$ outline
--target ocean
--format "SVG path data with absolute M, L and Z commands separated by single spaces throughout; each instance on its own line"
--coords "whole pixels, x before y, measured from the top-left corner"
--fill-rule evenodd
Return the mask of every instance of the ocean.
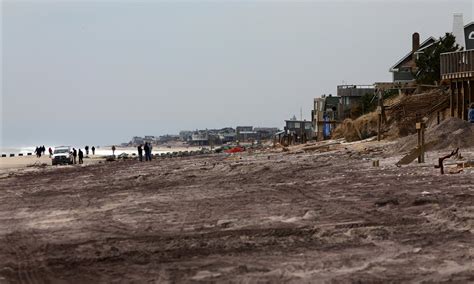
M 3 154 L 14 154 L 16 155 L 21 153 L 24 154 L 31 153 L 33 154 L 35 150 L 36 147 L 0 147 L 0 153 Z

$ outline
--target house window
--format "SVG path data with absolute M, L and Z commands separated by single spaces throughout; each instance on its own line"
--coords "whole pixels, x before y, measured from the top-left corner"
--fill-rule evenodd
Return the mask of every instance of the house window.
M 474 31 L 470 33 L 468 37 L 468 39 L 474 39 Z

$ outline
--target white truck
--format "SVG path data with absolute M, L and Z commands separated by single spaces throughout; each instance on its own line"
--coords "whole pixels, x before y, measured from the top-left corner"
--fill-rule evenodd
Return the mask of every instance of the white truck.
M 73 158 L 72 151 L 70 146 L 59 146 L 54 148 L 54 151 L 52 157 L 52 165 L 65 164 L 73 164 Z

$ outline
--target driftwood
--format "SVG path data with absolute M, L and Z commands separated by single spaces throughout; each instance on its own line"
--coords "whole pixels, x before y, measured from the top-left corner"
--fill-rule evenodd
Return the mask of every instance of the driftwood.
M 328 147 L 332 145 L 337 145 L 342 143 L 340 142 L 333 142 L 324 144 L 316 145 L 311 145 L 303 147 L 302 150 L 307 151 L 312 151 L 323 148 Z
M 456 150 L 454 150 L 449 154 L 443 157 L 440 157 L 439 159 L 439 163 L 440 173 L 443 174 L 444 174 L 444 170 L 443 163 L 444 160 L 449 158 L 458 154 L 458 152 L 459 148 L 456 148 Z
M 421 153 L 421 149 L 418 147 L 417 147 L 412 150 L 405 156 L 399 161 L 396 164 L 396 166 L 400 167 L 402 165 L 408 165 L 418 157 L 419 157 Z M 428 151 L 436 145 L 437 141 L 431 141 L 427 143 L 425 143 L 423 147 L 425 152 Z

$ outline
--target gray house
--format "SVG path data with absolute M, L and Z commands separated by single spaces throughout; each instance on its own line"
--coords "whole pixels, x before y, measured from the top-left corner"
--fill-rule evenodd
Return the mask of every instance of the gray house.
M 254 132 L 253 126 L 237 126 L 236 129 L 236 139 L 240 142 L 247 142 L 256 141 L 258 138 L 257 132 L 255 130 Z
M 296 136 L 296 140 L 292 141 L 295 142 L 304 142 L 313 138 L 313 135 L 314 131 L 312 125 L 312 121 L 300 120 L 295 120 L 291 119 L 293 120 L 285 120 L 285 132 L 289 135 Z
M 362 97 L 367 94 L 372 95 L 375 93 L 375 89 L 373 85 L 337 85 L 337 96 L 340 97 L 340 106 L 338 110 L 339 112 L 338 116 L 341 121 L 347 118 L 351 118 L 351 112 L 352 108 L 360 105 Z
M 438 39 L 430 37 L 420 44 L 419 41 L 419 34 L 415 32 L 412 36 L 412 50 L 391 67 L 389 71 L 393 73 L 393 83 L 400 83 L 413 81 L 415 79 L 413 73 L 416 72 L 416 65 L 415 61 L 417 57 L 417 54 L 422 53 L 424 49 L 438 42 Z M 474 21 L 464 26 L 465 46 L 465 50 L 470 50 L 474 49 Z
M 418 33 L 414 33 L 412 36 L 412 48 L 410 52 L 403 57 L 396 63 L 391 67 L 389 71 L 393 73 L 393 82 L 409 82 L 414 80 L 413 72 L 415 72 L 416 65 L 415 60 L 415 52 L 428 46 L 436 42 L 435 38 L 430 37 L 420 44 L 420 39 Z
M 472 22 L 464 26 L 463 30 L 465 39 L 465 41 L 461 43 L 457 42 L 459 44 L 463 47 L 463 50 L 473 50 L 474 48 L 474 22 Z M 432 45 L 438 42 L 439 41 L 438 39 L 433 42 L 421 48 L 415 52 L 415 55 L 421 53 L 427 48 Z M 444 38 L 444 37 L 445 36 L 441 37 Z

